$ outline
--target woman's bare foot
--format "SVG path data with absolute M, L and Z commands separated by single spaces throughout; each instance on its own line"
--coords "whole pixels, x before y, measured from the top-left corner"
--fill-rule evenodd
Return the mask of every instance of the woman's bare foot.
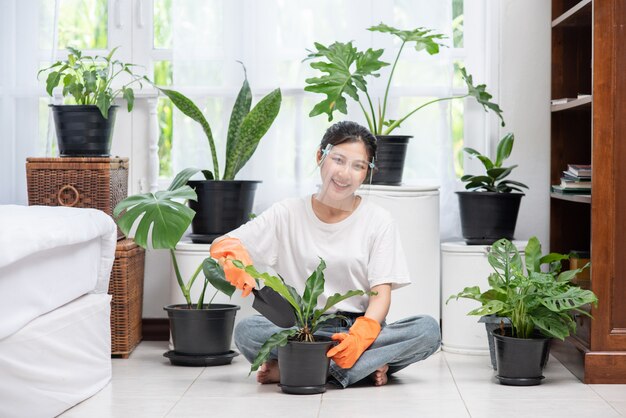
M 278 383 L 280 380 L 280 373 L 278 364 L 278 360 L 270 360 L 270 361 L 263 363 L 258 370 L 257 375 L 257 382 L 264 384 Z
M 385 364 L 377 369 L 370 376 L 375 386 L 382 386 L 386 384 L 387 384 L 388 380 L 387 372 L 389 368 L 389 366 Z

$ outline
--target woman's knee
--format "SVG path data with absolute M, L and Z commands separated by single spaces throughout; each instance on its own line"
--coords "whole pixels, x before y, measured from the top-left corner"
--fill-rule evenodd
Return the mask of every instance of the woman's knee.
M 416 331 L 419 335 L 421 341 L 424 346 L 429 347 L 430 355 L 439 349 L 441 342 L 441 335 L 439 322 L 429 315 L 424 315 L 419 317 L 418 321 L 416 321 Z
M 259 331 L 263 329 L 267 326 L 267 320 L 261 316 L 255 315 L 241 319 L 235 327 L 234 332 L 234 337 L 235 343 L 239 348 L 242 341 L 248 341 L 246 342 L 257 340 L 259 335 Z

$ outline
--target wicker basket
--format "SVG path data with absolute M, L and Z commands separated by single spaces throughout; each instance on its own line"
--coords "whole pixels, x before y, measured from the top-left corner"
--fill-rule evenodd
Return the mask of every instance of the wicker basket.
M 128 358 L 129 355 L 142 339 L 142 313 L 144 266 L 145 250 L 140 247 L 131 239 L 124 239 L 117 243 L 114 262 L 109 287 L 109 292 L 112 296 L 111 309 L 111 332 L 112 344 L 111 351 L 112 355 Z
M 110 215 L 117 204 L 128 196 L 128 158 L 27 158 L 26 168 L 29 205 L 60 206 L 68 206 L 99 209 Z M 118 228 L 118 240 L 124 237 Z

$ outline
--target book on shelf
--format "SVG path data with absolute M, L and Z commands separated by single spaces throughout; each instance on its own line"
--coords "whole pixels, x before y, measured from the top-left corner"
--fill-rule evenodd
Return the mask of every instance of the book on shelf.
M 550 190 L 554 193 L 563 194 L 565 194 L 591 195 L 591 188 L 571 188 L 563 187 L 560 185 L 552 185 Z
M 552 99 L 551 102 L 552 105 L 566 104 L 567 103 L 576 100 L 576 98 L 559 98 L 555 99 Z
M 576 177 L 590 177 L 591 175 L 591 165 L 577 164 L 568 164 L 567 171 L 568 172 L 572 175 Z
M 574 181 L 567 179 L 563 177 L 562 176 L 560 186 L 566 189 L 591 189 L 592 185 L 590 181 Z
M 591 176 L 576 176 L 571 173 L 568 171 L 563 171 L 562 174 L 561 180 L 571 181 L 578 182 L 591 182 Z
M 591 97 L 591 95 L 589 94 L 582 94 L 580 93 L 577 95 L 577 99 L 581 99 L 589 97 Z

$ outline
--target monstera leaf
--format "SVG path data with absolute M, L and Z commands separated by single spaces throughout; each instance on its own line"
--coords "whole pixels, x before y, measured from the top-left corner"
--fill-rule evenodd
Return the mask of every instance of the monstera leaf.
M 400 30 L 387 25 L 381 22 L 379 25 L 366 29 L 373 32 L 388 33 L 398 36 L 403 42 L 415 42 L 414 49 L 418 51 L 426 50 L 431 55 L 439 53 L 441 44 L 437 41 L 447 38 L 443 34 L 431 33 L 433 30 L 421 27 L 419 27 L 413 30 Z
M 188 186 L 184 185 L 175 189 L 131 196 L 125 199 L 116 206 L 113 213 L 121 230 L 127 235 L 136 223 L 137 227 L 134 237 L 136 243 L 143 248 L 168 249 L 173 249 L 191 223 L 195 212 L 184 204 L 186 200 L 197 200 L 196 192 Z M 147 243 L 151 237 L 150 245 Z

